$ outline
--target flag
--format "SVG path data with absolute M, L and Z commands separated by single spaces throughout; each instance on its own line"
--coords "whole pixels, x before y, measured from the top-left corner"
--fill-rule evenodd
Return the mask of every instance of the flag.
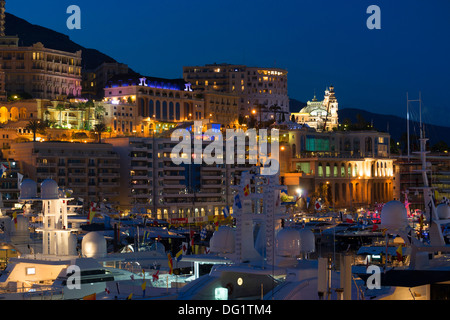
M 250 194 L 250 191 L 248 183 L 244 188 L 244 195 L 247 196 Z
M 5 164 L 1 164 L 0 167 L 0 176 L 2 176 L 8 169 L 8 168 Z
M 169 274 L 173 274 L 173 261 L 171 256 L 169 252 L 168 254 L 168 262 L 169 270 Z
M 146 284 L 145 278 L 142 284 L 141 287 L 141 288 L 143 292 L 144 297 L 145 296 Z
M 239 194 L 236 194 L 235 198 L 234 199 L 235 201 L 234 202 L 237 208 L 242 209 L 242 205 L 240 199 Z
M 150 235 L 150 232 L 146 230 L 145 229 L 143 237 L 143 241 L 148 240 Z
M 195 232 L 196 231 L 192 230 L 190 232 L 190 244 L 192 248 L 194 245 L 194 238 Z
M 228 218 L 230 214 L 229 208 L 227 205 L 223 210 L 224 217 L 227 218 Z
M 187 254 L 188 247 L 188 243 L 186 242 L 182 242 L 182 248 L 181 246 L 184 255 Z
M 219 227 L 218 217 L 216 216 L 214 216 L 214 220 L 215 230 L 218 231 Z
M 210 252 L 210 248 L 209 247 L 205 247 L 205 254 L 209 254 Z
M 154 282 L 158 280 L 159 280 L 159 271 L 158 269 L 156 273 L 152 275 L 153 281 Z
M 183 252 L 182 248 L 176 255 L 176 259 L 178 263 L 182 258 Z
M 307 202 L 306 200 L 307 208 L 309 208 L 310 201 L 310 197 L 307 197 Z
M 397 260 L 400 261 L 404 260 L 403 259 L 402 250 L 402 244 L 399 244 L 401 245 L 397 248 L 396 252 L 397 256 Z
M 93 294 L 89 295 L 88 295 L 84 297 L 83 296 L 83 300 L 96 300 L 96 293 Z
M 126 300 L 131 300 L 133 295 L 133 293 L 130 293 L 130 294 L 127 298 Z
M 105 290 L 106 294 L 110 294 L 110 291 L 108 287 L 106 287 Z
M 96 213 L 95 203 L 91 203 L 89 214 L 89 224 L 91 224 L 94 217 Z
M 18 182 L 18 187 L 19 191 L 21 188 L 21 184 L 23 180 L 23 176 L 24 177 L 22 174 L 18 173 L 17 172 Z
M 207 232 L 206 228 L 203 228 L 200 233 L 201 240 L 205 240 L 207 236 Z
M 15 228 L 17 231 L 17 214 L 14 210 L 13 212 L 13 219 Z
M 315 205 L 315 209 L 318 210 L 322 209 L 321 208 L 320 202 L 318 201 L 316 201 Z

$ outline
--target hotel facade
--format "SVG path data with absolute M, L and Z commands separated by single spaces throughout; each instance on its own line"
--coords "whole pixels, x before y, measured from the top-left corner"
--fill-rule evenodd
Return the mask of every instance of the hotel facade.
M 277 118 L 281 118 L 281 112 L 289 115 L 289 102 L 287 82 L 287 71 L 279 68 L 273 68 L 251 67 L 243 65 L 224 64 L 209 64 L 202 66 L 187 66 L 183 67 L 183 78 L 192 84 L 192 88 L 196 91 L 204 93 L 211 92 L 233 94 L 239 96 L 239 115 L 244 116 L 251 116 L 253 110 L 257 110 L 257 118 L 263 121 L 271 119 L 274 113 L 269 109 L 272 107 L 278 111 Z

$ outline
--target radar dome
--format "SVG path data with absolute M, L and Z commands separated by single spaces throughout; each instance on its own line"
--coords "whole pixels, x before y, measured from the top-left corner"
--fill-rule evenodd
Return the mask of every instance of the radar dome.
M 210 240 L 210 251 L 213 253 L 233 253 L 235 248 L 235 233 L 233 228 L 226 226 L 221 226 L 217 231 L 216 230 Z
M 449 205 L 445 203 L 441 203 L 436 207 L 436 211 L 439 219 L 443 220 L 446 219 L 450 219 L 450 207 Z
M 59 189 L 58 185 L 55 181 L 50 179 L 45 179 L 41 184 L 41 199 L 46 200 L 50 200 L 59 199 Z
M 20 199 L 24 200 L 33 199 L 37 197 L 37 183 L 34 181 L 30 179 L 24 179 L 20 185 Z
M 295 257 L 300 254 L 300 250 L 301 244 L 300 234 L 297 229 L 288 228 L 284 228 L 278 232 L 276 239 L 276 246 L 278 255 L 284 257 Z
M 150 250 L 152 251 L 156 251 L 163 254 L 165 253 L 165 249 L 164 245 L 160 242 L 155 242 L 150 246 Z
M 383 206 L 380 216 L 381 220 L 381 225 L 390 229 L 402 229 L 408 226 L 408 221 L 407 212 L 404 204 L 399 201 L 395 200 L 387 203 Z
M 107 252 L 106 249 L 107 247 L 106 240 L 101 232 L 90 232 L 83 237 L 82 242 L 82 254 L 89 258 L 96 258 L 105 257 Z
M 311 230 L 307 229 L 302 229 L 299 231 L 300 237 L 300 252 L 304 253 L 308 253 L 315 252 L 315 236 L 313 232 Z

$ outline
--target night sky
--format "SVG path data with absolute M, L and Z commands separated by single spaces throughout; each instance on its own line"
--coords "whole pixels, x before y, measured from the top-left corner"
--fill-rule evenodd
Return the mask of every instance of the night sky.
M 73 0 L 65 1 L 7 0 L 6 11 L 23 19 L 68 35 L 75 42 L 87 48 L 94 48 L 128 65 L 137 72 L 156 77 L 181 78 L 183 66 L 225 62 L 250 66 L 279 67 L 288 70 L 289 97 L 304 101 L 311 100 L 315 92 L 320 99 L 326 87 L 333 84 L 341 108 L 361 108 L 372 112 L 404 116 L 406 112 L 406 95 L 408 91 L 411 99 L 417 99 L 421 90 L 423 101 L 423 121 L 447 126 L 450 106 L 448 95 L 450 84 L 450 1 L 444 0 L 344 0 L 340 1 L 322 0 L 294 0 L 290 1 L 246 0 L 206 1 L 156 0 Z M 69 15 L 65 12 L 69 5 L 78 5 L 81 9 L 81 30 L 70 30 L 65 26 Z M 370 15 L 365 12 L 370 5 L 378 5 L 381 10 L 381 30 L 369 30 L 365 24 Z M 413 103 L 410 109 L 418 115 L 418 104 Z

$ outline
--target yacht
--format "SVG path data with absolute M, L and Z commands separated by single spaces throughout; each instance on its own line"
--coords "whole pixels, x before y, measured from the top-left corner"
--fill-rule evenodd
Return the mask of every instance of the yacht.
M 438 300 L 450 298 L 448 288 L 450 284 L 450 246 L 446 243 L 443 231 L 450 223 L 450 206 L 446 202 L 435 205 L 433 186 L 429 185 L 427 175 L 429 171 L 426 159 L 426 143 L 427 139 L 423 137 L 423 130 L 421 130 L 420 147 L 421 167 L 418 171 L 422 174 L 423 186 L 415 188 L 417 192 L 422 192 L 425 206 L 425 225 L 427 229 L 427 237 L 416 237 L 416 230 L 409 222 L 406 208 L 404 204 L 398 201 L 392 201 L 385 204 L 381 212 L 381 221 L 380 228 L 386 229 L 386 235 L 395 235 L 402 238 L 405 248 L 408 248 L 408 260 L 399 265 L 385 263 L 382 267 L 375 269 L 371 265 L 367 266 L 366 274 L 359 272 L 365 287 L 365 295 L 371 299 L 394 300 Z M 379 271 L 369 271 L 370 268 Z
M 21 185 L 20 201 L 25 202 L 42 201 L 42 217 L 43 223 L 35 230 L 43 235 L 40 243 L 31 240 L 28 225 L 28 218 L 23 215 L 18 215 L 12 219 L 7 217 L 2 217 L 6 232 L 4 235 L 10 235 L 11 242 L 20 249 L 18 257 L 10 258 L 6 267 L 0 275 L 0 299 L 24 300 L 43 299 L 82 299 L 90 295 L 99 293 L 105 290 L 108 281 L 126 281 L 140 278 L 139 273 L 134 273 L 124 269 L 105 266 L 105 262 L 123 261 L 122 257 L 108 257 L 106 250 L 106 240 L 101 233 L 91 232 L 83 237 L 81 252 L 77 252 L 77 228 L 70 228 L 68 203 L 71 199 L 61 193 L 55 181 L 49 179 L 42 182 L 40 197 L 37 196 L 37 186 L 35 182 L 29 179 L 24 179 Z

